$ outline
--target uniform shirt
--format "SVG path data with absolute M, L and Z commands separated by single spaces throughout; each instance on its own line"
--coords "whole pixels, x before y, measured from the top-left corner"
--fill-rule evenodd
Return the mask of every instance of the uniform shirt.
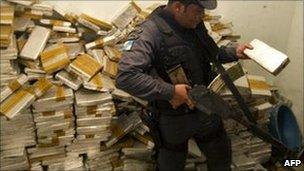
M 174 85 L 163 81 L 157 74 L 153 65 L 153 61 L 155 61 L 157 56 L 161 54 L 161 50 L 162 34 L 152 19 L 149 19 L 141 24 L 140 28 L 136 29 L 138 36 L 133 37 L 131 49 L 125 50 L 119 63 L 116 81 L 116 86 L 121 89 L 133 95 L 149 101 L 161 100 L 159 101 L 167 101 L 171 100 L 174 94 Z M 179 25 L 170 12 L 164 9 L 164 7 L 159 7 L 150 15 L 157 15 L 163 18 L 177 34 L 185 40 L 192 47 L 196 54 L 207 54 L 204 49 L 199 45 L 200 43 L 199 39 L 195 33 L 195 29 L 186 29 Z M 206 70 L 210 70 L 210 68 L 201 66 L 206 63 L 210 66 L 208 60 L 204 61 L 200 61 L 205 58 L 195 58 L 190 60 L 190 75 L 196 75 L 194 74 L 203 75 Z M 230 62 L 236 60 L 235 51 L 235 47 L 227 47 L 225 48 L 221 48 L 219 54 L 219 60 L 223 62 Z M 196 77 L 202 79 L 190 80 L 196 84 L 207 84 L 203 77 Z

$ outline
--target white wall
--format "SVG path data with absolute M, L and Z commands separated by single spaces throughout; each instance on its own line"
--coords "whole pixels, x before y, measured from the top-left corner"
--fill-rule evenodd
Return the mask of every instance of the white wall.
M 299 125 L 302 125 L 302 133 L 303 131 L 304 118 L 303 101 L 303 89 L 304 91 L 303 82 L 303 62 L 304 64 L 303 57 L 303 1 L 297 1 L 295 9 L 293 14 L 293 18 L 291 23 L 291 27 L 288 40 L 287 47 L 287 54 L 290 58 L 291 62 L 288 67 L 287 65 L 286 71 L 279 75 L 277 79 L 275 80 L 275 84 L 279 86 L 283 94 L 285 95 L 293 101 L 293 110 L 296 115 Z
M 279 76 L 275 77 L 261 69 L 258 65 L 251 61 L 246 61 L 244 65 L 252 74 L 264 75 L 270 83 L 273 83 L 279 87 L 283 94 L 292 100 L 294 104 L 293 109 L 303 132 L 303 119 L 304 121 L 303 112 L 303 1 L 248 1 L 241 0 L 237 1 L 219 1 L 217 9 L 212 12 L 222 15 L 224 20 L 232 21 L 234 25 L 234 31 L 242 36 L 241 42 L 250 42 L 252 39 L 257 38 L 265 42 L 286 54 L 290 57 L 291 62 L 283 72 Z M 106 21 L 110 22 L 114 15 L 123 8 L 130 1 L 108 1 L 104 0 L 102 1 L 47 1 L 47 3 L 58 5 L 63 9 L 78 13 L 83 12 Z M 135 1 L 142 7 L 146 7 L 155 3 L 166 3 L 166 1 L 159 1 L 148 0 L 144 1 Z
M 276 77 L 268 73 L 252 61 L 247 61 L 243 63 L 247 70 L 251 73 L 265 76 L 269 82 L 279 87 L 282 94 L 293 101 L 293 110 L 303 133 L 304 128 L 303 124 L 304 120 L 303 101 L 303 27 L 303 1 L 225 1 L 220 1 L 218 8 L 213 12 L 221 14 L 224 16 L 223 20 L 229 20 L 233 22 L 235 31 L 242 36 L 240 42 L 250 42 L 252 39 L 257 38 L 276 48 L 289 56 L 291 63 Z
M 255 38 L 257 38 L 276 48 L 286 54 L 287 50 L 288 40 L 291 27 L 290 27 L 293 16 L 293 12 L 296 4 L 292 1 L 220 1 L 219 5 L 215 12 L 223 15 L 223 20 L 228 20 L 233 22 L 235 33 L 242 35 L 240 42 L 249 42 Z M 268 80 L 272 83 L 274 81 L 275 77 L 265 71 L 252 61 L 245 61 L 245 67 L 251 72 L 249 73 L 267 76 Z

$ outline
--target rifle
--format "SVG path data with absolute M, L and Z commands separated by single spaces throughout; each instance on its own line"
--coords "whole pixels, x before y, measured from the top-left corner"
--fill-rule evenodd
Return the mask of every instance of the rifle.
M 230 118 L 245 126 L 248 130 L 250 132 L 256 136 L 269 143 L 279 152 L 279 158 L 284 159 L 288 158 L 293 159 L 299 159 L 304 163 L 304 154 L 303 149 L 298 150 L 290 149 L 288 147 L 268 133 L 259 128 L 243 98 L 234 84 L 232 80 L 221 64 L 215 59 L 214 63 L 220 74 L 225 83 L 232 93 L 239 105 L 241 110 L 237 109 L 232 109 L 229 104 L 225 101 L 220 96 L 208 89 L 203 85 L 197 86 L 190 90 L 188 96 L 195 106 L 199 110 L 210 115 L 216 113 L 225 118 Z

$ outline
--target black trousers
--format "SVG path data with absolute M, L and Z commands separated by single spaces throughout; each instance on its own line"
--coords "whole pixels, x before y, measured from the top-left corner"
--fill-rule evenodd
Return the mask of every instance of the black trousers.
M 180 171 L 184 170 L 186 160 L 188 152 L 188 140 L 193 137 L 198 145 L 200 149 L 205 155 L 207 159 L 207 165 L 209 171 L 229 171 L 231 163 L 231 143 L 229 138 L 224 130 L 223 125 L 221 118 L 217 115 L 208 116 L 208 115 L 197 112 L 178 116 L 173 116 L 162 114 L 160 116 L 160 120 L 159 125 L 161 137 L 164 144 L 159 150 L 157 158 L 157 168 L 161 171 Z

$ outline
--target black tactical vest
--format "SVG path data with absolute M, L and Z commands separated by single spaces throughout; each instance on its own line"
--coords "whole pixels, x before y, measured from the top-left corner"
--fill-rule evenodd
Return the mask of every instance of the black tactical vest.
M 202 84 L 207 86 L 215 77 L 216 73 L 211 70 L 210 62 L 212 62 L 209 57 L 211 55 L 215 57 L 220 49 L 209 35 L 204 25 L 202 23 L 197 29 L 193 30 L 194 41 L 186 41 L 172 29 L 168 23 L 161 17 L 155 11 L 154 15 L 153 12 L 149 17 L 156 25 L 162 35 L 161 49 L 159 50 L 159 54 L 155 55 L 156 59 L 152 61 L 153 65 L 155 68 L 159 76 L 165 81 L 172 84 L 169 74 L 168 76 L 168 71 L 177 67 L 177 66 L 181 66 L 189 82 L 189 85 L 193 86 L 197 84 L 200 85 Z M 181 105 L 178 109 L 174 110 L 171 105 L 168 101 L 158 100 L 150 103 L 155 107 L 163 114 L 166 115 L 182 115 L 191 112 L 195 112 L 190 110 L 186 104 Z
M 188 83 L 192 86 L 202 84 L 206 86 L 211 82 L 216 75 L 211 69 L 210 61 L 209 55 L 217 56 L 218 48 L 214 41 L 207 35 L 207 31 L 204 32 L 205 26 L 204 28 L 203 23 L 201 28 L 197 28 L 194 32 L 194 38 L 193 42 L 189 44 L 189 41 L 186 41 L 175 32 L 164 19 L 156 15 L 150 16 L 162 34 L 162 39 L 160 53 L 153 62 L 159 75 L 163 80 L 167 82 L 172 83 L 171 76 L 167 73 L 176 67 L 181 66 L 187 78 Z M 202 38 L 200 40 L 199 36 Z M 204 40 L 205 42 L 200 41 Z

